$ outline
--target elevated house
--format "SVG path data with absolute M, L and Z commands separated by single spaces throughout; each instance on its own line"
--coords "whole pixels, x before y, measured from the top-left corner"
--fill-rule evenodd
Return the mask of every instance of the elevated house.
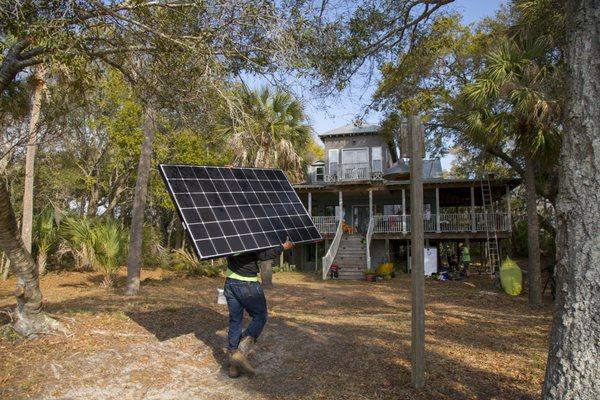
M 380 127 L 376 125 L 354 125 L 350 124 L 319 135 L 325 146 L 325 158 L 308 166 L 305 182 L 294 186 L 326 241 L 320 243 L 296 246 L 290 256 L 290 262 L 302 269 L 321 270 L 325 279 L 332 263 L 340 267 L 340 278 L 355 279 L 362 277 L 364 270 L 384 262 L 396 262 L 406 271 L 410 254 L 410 207 L 409 180 L 385 180 L 386 172 L 404 161 L 398 158 L 398 149 L 385 141 L 379 133 Z M 502 179 L 491 176 L 472 179 L 444 178 L 439 158 L 424 160 L 423 182 L 424 188 L 424 219 L 426 255 L 426 268 L 432 271 L 443 262 L 442 255 L 452 248 L 456 252 L 458 242 L 466 242 L 483 250 L 486 271 L 490 272 L 497 268 L 500 257 L 500 241 L 509 237 L 511 232 L 510 193 L 519 183 L 519 179 Z

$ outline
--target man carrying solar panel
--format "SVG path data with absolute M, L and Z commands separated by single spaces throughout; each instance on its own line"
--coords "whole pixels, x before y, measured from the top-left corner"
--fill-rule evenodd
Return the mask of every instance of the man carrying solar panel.
M 229 312 L 228 348 L 229 354 L 229 377 L 236 378 L 243 372 L 249 375 L 255 375 L 255 370 L 247 358 L 266 323 L 267 317 L 267 306 L 264 292 L 258 281 L 259 266 L 258 262 L 271 260 L 277 257 L 284 251 L 292 248 L 293 244 L 288 238 L 285 243 L 277 247 L 257 252 L 237 253 L 227 257 L 228 267 L 226 273 L 226 280 L 224 288 L 224 294 L 226 298 Z M 250 315 L 251 320 L 246 330 L 242 332 L 243 316 L 245 310 Z

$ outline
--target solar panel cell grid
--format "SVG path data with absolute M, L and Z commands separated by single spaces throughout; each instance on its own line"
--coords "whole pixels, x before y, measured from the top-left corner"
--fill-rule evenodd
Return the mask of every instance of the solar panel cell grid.
M 281 244 L 289 236 L 292 241 L 298 243 L 323 240 L 290 183 L 281 170 L 192 166 L 160 165 L 160 169 L 168 189 L 182 218 L 184 225 L 188 230 L 200 258 L 211 258 L 225 256 L 237 252 L 261 250 Z

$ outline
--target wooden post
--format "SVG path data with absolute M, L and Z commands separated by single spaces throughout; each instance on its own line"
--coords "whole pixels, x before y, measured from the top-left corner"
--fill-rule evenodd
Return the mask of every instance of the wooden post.
M 373 194 L 372 189 L 369 189 L 369 217 L 371 221 L 373 217 Z
M 405 235 L 406 231 L 406 211 L 405 200 L 406 202 L 405 195 L 405 189 L 402 189 L 402 231 Z
M 411 288 L 412 302 L 411 347 L 412 387 L 421 389 L 424 385 L 425 358 L 424 353 L 424 251 L 423 190 L 422 178 L 423 168 L 422 158 L 423 147 L 423 127 L 418 116 L 411 116 L 408 120 L 409 135 L 411 154 L 410 172 L 411 178 L 410 182 L 411 220 L 411 245 L 412 249 L 411 266 Z
M 471 198 L 471 218 L 472 228 L 472 232 L 476 232 L 476 227 L 475 208 L 475 196 L 474 194 L 475 190 L 474 186 L 471 186 L 470 190 Z
M 339 206 L 340 220 L 344 220 L 343 200 L 342 192 L 340 189 L 339 194 Z
M 373 194 L 372 189 L 369 189 L 369 227 L 372 222 L 373 218 Z M 372 266 L 371 262 L 370 249 L 370 242 L 367 241 L 366 246 L 369 246 L 367 254 L 368 254 L 367 260 L 367 269 L 370 270 Z
M 436 230 L 439 234 L 441 232 L 440 219 L 440 215 L 439 196 L 439 188 L 436 187 L 435 191 L 436 199 Z
M 308 211 L 307 209 L 309 216 L 313 217 L 312 216 L 312 193 L 310 192 L 308 192 L 308 201 L 307 205 L 308 207 Z
M 512 225 L 511 206 L 511 200 L 510 189 L 508 185 L 506 185 L 507 210 L 508 226 L 509 233 L 510 232 L 512 232 Z

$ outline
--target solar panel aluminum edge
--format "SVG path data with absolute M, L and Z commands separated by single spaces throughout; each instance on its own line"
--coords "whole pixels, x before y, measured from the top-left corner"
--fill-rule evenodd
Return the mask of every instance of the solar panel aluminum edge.
M 288 235 L 295 244 L 315 242 L 323 240 L 303 204 L 284 173 L 280 169 L 223 167 L 171 164 L 159 164 L 159 170 L 179 216 L 189 236 L 200 259 L 212 259 L 243 252 L 258 251 L 274 247 L 282 243 Z

